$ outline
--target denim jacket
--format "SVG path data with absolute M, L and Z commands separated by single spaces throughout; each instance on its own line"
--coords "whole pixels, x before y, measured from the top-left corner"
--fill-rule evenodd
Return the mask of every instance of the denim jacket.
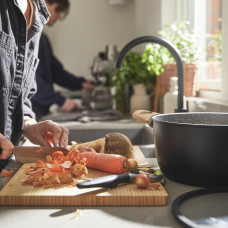
M 43 0 L 32 0 L 34 11 L 33 22 L 28 32 L 27 29 L 27 24 L 23 14 L 19 8 L 16 0 L 0 0 L 0 133 L 10 140 L 15 146 L 19 143 L 23 129 L 23 116 L 26 115 L 34 117 L 34 113 L 32 112 L 30 99 L 36 91 L 35 72 L 39 61 L 37 57 L 38 55 L 38 45 L 43 26 L 48 20 L 50 15 Z

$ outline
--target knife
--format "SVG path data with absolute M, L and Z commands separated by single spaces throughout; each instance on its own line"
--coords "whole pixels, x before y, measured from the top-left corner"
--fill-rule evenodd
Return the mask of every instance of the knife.
M 61 147 L 41 146 L 43 147 L 37 146 L 14 146 L 13 153 L 15 157 L 17 163 L 32 163 L 37 161 L 38 160 L 46 160 L 46 156 L 48 155 L 52 155 L 53 152 L 58 151 L 62 151 L 65 156 L 69 151 L 65 148 Z
M 115 187 L 119 184 L 123 183 L 127 183 L 134 182 L 136 177 L 139 174 L 128 172 L 130 173 L 118 174 L 110 175 L 96 178 L 89 180 L 83 181 L 77 184 L 77 188 L 85 188 L 100 187 L 111 188 Z M 147 175 L 149 176 L 151 182 L 161 182 L 163 176 L 161 175 L 151 174 Z

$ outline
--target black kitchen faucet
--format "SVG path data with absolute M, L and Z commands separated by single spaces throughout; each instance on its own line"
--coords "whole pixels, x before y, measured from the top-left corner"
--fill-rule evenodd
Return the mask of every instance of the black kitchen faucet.
M 178 82 L 178 94 L 177 107 L 174 112 L 187 112 L 187 110 L 183 108 L 183 77 L 184 79 L 183 72 L 183 64 L 180 55 L 174 45 L 168 41 L 160 37 L 154 36 L 143 36 L 135 39 L 126 44 L 120 52 L 117 58 L 115 65 L 115 67 L 119 69 L 122 67 L 122 63 L 128 51 L 139 44 L 144 43 L 156 43 L 167 48 L 175 59 L 176 61 L 177 70 Z

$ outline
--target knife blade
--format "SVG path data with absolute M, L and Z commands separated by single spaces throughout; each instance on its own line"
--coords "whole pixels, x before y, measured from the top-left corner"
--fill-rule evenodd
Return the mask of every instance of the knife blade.
M 32 163 L 37 161 L 38 160 L 46 160 L 46 156 L 48 155 L 52 155 L 53 152 L 58 151 L 62 151 L 65 156 L 69 151 L 65 148 L 61 147 L 41 146 L 43 147 L 37 146 L 14 146 L 13 153 L 15 157 L 17 163 Z
M 116 174 L 100 177 L 89 180 L 83 181 L 77 184 L 77 188 L 85 188 L 100 187 L 111 188 L 115 187 L 119 184 L 123 183 L 127 183 L 134 182 L 136 177 L 139 174 L 133 173 L 126 173 L 122 174 Z M 147 175 L 149 176 L 151 182 L 161 182 L 162 178 L 162 175 L 151 174 Z

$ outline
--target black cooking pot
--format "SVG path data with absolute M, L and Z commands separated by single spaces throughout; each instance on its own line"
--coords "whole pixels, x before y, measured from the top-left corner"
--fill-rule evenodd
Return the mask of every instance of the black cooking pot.
M 160 168 L 165 176 L 170 179 L 184 184 L 205 187 L 228 187 L 228 113 L 209 113 L 205 112 L 201 113 L 180 113 L 160 114 L 148 111 L 139 110 L 133 113 L 133 117 L 149 124 L 153 129 L 156 155 Z

